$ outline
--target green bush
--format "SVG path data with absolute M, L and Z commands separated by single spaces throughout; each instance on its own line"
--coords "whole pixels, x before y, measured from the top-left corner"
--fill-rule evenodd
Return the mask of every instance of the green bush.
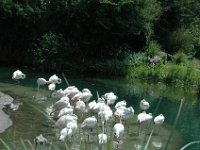
M 176 53 L 173 57 L 173 62 L 176 64 L 186 64 L 188 60 L 187 55 L 181 52 Z
M 114 60 L 114 59 L 112 60 L 108 60 L 104 62 L 99 63 L 98 62 L 95 66 L 97 73 L 101 74 L 102 75 L 110 75 L 121 76 L 125 76 L 127 74 L 127 70 L 128 66 L 122 61 L 118 60 Z
M 156 55 L 157 53 L 161 51 L 161 45 L 156 41 L 150 41 L 149 45 L 148 45 L 146 50 L 148 55 L 148 56 L 152 57 Z
M 66 50 L 66 43 L 64 39 L 61 34 L 47 33 L 41 37 L 39 44 L 36 45 L 36 49 L 34 51 L 34 64 L 38 66 L 39 66 L 40 69 L 44 69 L 49 71 L 54 70 L 54 71 L 58 71 L 62 69 L 62 65 L 64 62 L 64 58 Z
M 143 65 L 147 64 L 147 54 L 144 52 L 140 52 L 136 53 L 135 52 L 131 53 L 127 53 L 126 58 L 125 56 L 125 60 L 124 60 L 127 65 L 136 66 Z
M 191 33 L 188 29 L 183 28 L 179 28 L 175 30 L 171 35 L 169 41 L 169 47 L 172 51 L 173 53 L 179 51 L 183 52 L 189 55 L 193 55 L 195 51 L 194 48 L 194 41 L 193 37 Z

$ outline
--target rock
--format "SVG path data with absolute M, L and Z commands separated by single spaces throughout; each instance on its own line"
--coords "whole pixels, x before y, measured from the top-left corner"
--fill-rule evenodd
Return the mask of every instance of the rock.
M 7 114 L 5 114 L 0 108 L 0 133 L 4 132 L 6 129 L 12 125 L 12 121 Z
M 13 102 L 13 98 L 10 96 L 1 92 L 0 93 L 0 108 L 2 106 L 9 105 Z
M 0 93 L 0 133 L 4 132 L 6 129 L 12 125 L 12 121 L 9 116 L 10 115 L 5 114 L 2 110 L 3 107 L 7 105 L 11 105 L 13 101 L 13 98 L 8 95 L 1 92 Z

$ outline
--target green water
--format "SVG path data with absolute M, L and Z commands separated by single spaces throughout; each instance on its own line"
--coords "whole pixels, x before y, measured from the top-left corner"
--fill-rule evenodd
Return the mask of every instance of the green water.
M 96 90 L 101 95 L 107 92 L 113 91 L 119 98 L 119 100 L 125 100 L 128 102 L 128 106 L 133 106 L 136 115 L 140 113 L 139 106 L 140 100 L 144 98 L 149 101 L 151 106 L 148 112 L 154 113 L 159 102 L 161 102 L 155 114 L 157 115 L 161 113 L 165 116 L 166 120 L 158 134 L 156 134 L 156 129 L 153 135 L 149 149 L 156 149 L 152 144 L 153 140 L 161 141 L 163 145 L 161 149 L 165 149 L 166 144 L 180 104 L 180 99 L 184 97 L 184 104 L 177 124 L 168 148 L 170 150 L 175 150 L 187 143 L 196 140 L 200 140 L 200 106 L 197 87 L 189 87 L 169 85 L 167 86 L 161 83 L 157 84 L 147 83 L 143 81 L 136 81 L 132 83 L 128 83 L 127 81 L 119 79 L 98 79 L 94 78 L 92 79 L 86 78 L 70 77 L 69 75 L 68 79 L 71 85 L 77 86 L 80 90 L 83 88 L 89 88 L 94 95 L 92 99 L 96 99 Z M 54 144 L 54 150 L 55 146 L 59 149 L 64 149 L 64 143 L 60 142 L 56 137 L 56 131 L 48 126 L 52 124 L 52 123 L 44 114 L 46 107 L 54 103 L 56 99 L 49 98 L 49 93 L 46 89 L 48 88 L 44 86 L 40 92 L 43 96 L 47 97 L 47 101 L 37 101 L 34 97 L 36 94 L 36 79 L 39 77 L 49 78 L 51 74 L 41 74 L 31 73 L 25 70 L 27 77 L 25 80 L 21 81 L 20 85 L 15 84 L 15 82 L 11 80 L 12 72 L 17 69 L 0 68 L 0 91 L 10 95 L 17 101 L 23 102 L 18 111 L 13 111 L 8 108 L 4 109 L 5 112 L 10 115 L 11 120 L 13 121 L 13 125 L 7 129 L 4 133 L 0 133 L 0 137 L 13 149 L 22 149 L 22 141 L 25 141 L 25 145 L 28 145 L 26 140 L 30 140 L 31 143 L 34 144 L 33 139 L 38 135 L 42 133 L 48 140 Z M 136 116 L 125 125 L 125 134 L 123 143 L 119 148 L 124 150 L 137 149 L 133 146 L 141 145 L 144 139 L 147 139 L 152 128 L 150 128 L 146 136 L 142 134 L 139 136 L 136 135 L 138 130 L 138 125 L 136 121 Z M 101 128 L 97 128 L 91 133 L 89 142 L 87 139 L 86 133 L 80 129 L 73 140 L 68 140 L 67 144 L 70 149 L 98 149 L 97 142 L 97 134 Z M 110 137 L 112 130 L 113 122 L 109 123 L 107 128 L 108 136 Z M 199 150 L 200 146 L 192 146 L 190 150 Z M 58 89 L 66 87 L 65 83 L 56 88 Z M 43 149 L 47 149 L 50 147 L 46 145 L 39 148 Z M 3 148 L 2 143 L 0 143 L 0 149 Z M 80 124 L 84 118 L 79 119 Z M 105 149 L 108 147 L 109 144 L 103 148 Z M 86 114 L 86 116 L 90 116 L 92 114 Z

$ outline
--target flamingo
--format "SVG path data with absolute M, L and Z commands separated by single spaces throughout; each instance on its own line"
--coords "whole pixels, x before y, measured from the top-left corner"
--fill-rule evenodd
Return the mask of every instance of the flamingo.
M 107 100 L 107 104 L 110 105 L 114 104 L 118 97 L 112 92 L 108 92 L 110 93 L 106 93 L 102 96 Z
M 105 131 L 104 129 L 105 125 L 104 122 L 108 120 L 109 120 L 112 115 L 112 111 L 109 106 L 102 102 L 104 105 L 101 105 L 99 111 L 98 115 L 102 116 L 101 117 L 102 127 L 102 133 L 98 134 L 99 144 L 99 145 L 106 144 L 107 142 L 107 135 L 103 132 Z
M 72 97 L 71 100 L 74 101 L 80 100 L 81 95 L 82 97 L 82 92 L 79 91 L 79 92 Z
M 61 89 L 58 90 L 51 93 L 53 94 L 51 96 L 54 98 L 63 98 L 61 97 L 65 96 L 65 92 Z
M 70 138 L 72 136 L 73 132 L 71 128 L 68 128 L 67 127 L 63 128 L 60 132 L 60 135 L 59 140 L 64 141 L 66 137 Z
M 99 145 L 106 144 L 107 142 L 107 135 L 104 133 L 100 133 L 99 135 L 98 133 Z
M 160 137 L 153 137 L 152 140 L 152 144 L 155 148 L 156 149 L 160 149 L 163 145 L 163 144 Z
M 83 102 L 88 102 L 92 96 L 92 94 L 90 90 L 86 88 L 82 90 L 82 95 L 80 95 L 80 100 L 85 101 Z
M 111 109 L 108 105 L 105 105 L 104 110 L 103 117 L 105 120 L 106 121 L 111 120 L 113 115 L 113 111 Z
M 73 122 L 77 122 L 78 117 L 74 114 L 71 115 L 67 114 L 68 115 L 64 115 L 59 118 L 55 123 L 53 126 L 55 128 L 61 128 L 66 126 L 68 124 L 66 123 Z
M 41 144 L 42 145 L 47 143 L 47 139 L 41 134 L 35 138 L 34 137 L 34 141 L 36 145 L 35 144 L 35 149 L 36 149 L 38 144 Z
M 165 117 L 164 118 L 163 114 L 161 114 L 157 116 L 154 118 L 154 123 L 157 125 L 162 125 L 164 121 Z
M 38 78 L 37 81 L 38 86 L 44 85 L 49 83 L 50 82 L 43 78 Z
M 95 116 L 91 116 L 93 117 L 89 117 L 84 120 L 81 125 L 81 128 L 84 129 L 90 129 L 90 131 L 92 131 L 94 127 L 95 127 L 97 123 L 97 118 L 96 120 Z M 88 142 L 89 140 L 89 133 L 88 135 Z
M 53 112 L 58 112 L 62 109 L 66 107 L 70 107 L 70 105 L 69 98 L 67 97 L 62 97 L 61 99 L 56 102 L 53 106 Z
M 154 121 L 155 125 L 159 125 L 159 127 L 157 133 L 158 134 L 160 130 L 160 126 L 164 123 L 165 117 L 164 118 L 163 114 L 161 114 L 157 116 L 154 118 Z
M 84 102 L 79 100 L 79 101 L 76 102 L 75 107 L 75 108 L 81 112 L 81 113 L 85 113 L 86 111 L 86 107 Z
M 120 106 L 122 107 L 117 108 L 114 114 L 115 116 L 115 120 L 117 116 L 119 119 L 122 115 L 123 117 L 124 112 L 126 108 L 125 106 Z
M 140 107 L 143 111 L 147 111 L 145 110 L 149 109 L 150 105 L 149 102 L 148 102 L 144 99 L 140 101 Z
M 145 113 L 147 112 L 143 112 L 139 114 L 138 114 L 137 118 L 138 118 L 139 123 L 146 122 L 150 121 L 153 117 L 151 113 L 147 114 Z
M 68 123 L 67 123 L 66 127 L 61 130 L 59 140 L 65 141 L 63 140 L 67 137 L 71 137 L 76 133 L 78 126 L 77 125 L 77 121 L 72 121 Z
M 93 117 L 89 117 L 84 120 L 81 125 L 81 128 L 86 129 L 91 129 L 92 130 L 96 125 L 97 124 L 97 120 L 95 116 L 91 116 Z
M 115 137 L 118 143 L 117 146 L 118 149 L 119 147 L 119 140 L 123 138 L 124 130 L 124 126 L 121 122 L 121 121 L 120 119 L 120 123 L 116 123 L 113 128 L 114 135 L 114 139 Z
M 134 110 L 132 106 L 129 107 L 125 109 L 123 114 L 122 117 L 124 119 L 128 119 L 132 117 L 133 117 L 134 113 Z
M 52 83 L 48 85 L 48 88 L 50 93 L 50 97 L 51 97 L 53 92 L 55 91 L 56 85 L 53 83 Z
M 89 101 L 88 108 L 89 106 L 89 110 L 93 110 L 96 104 L 97 104 L 95 100 L 94 100 L 90 102 Z
M 59 111 L 58 118 L 64 115 L 68 114 L 72 115 L 70 114 L 73 114 L 73 107 L 71 106 L 63 108 Z
M 107 136 L 104 132 L 104 123 L 103 114 L 101 115 L 102 125 L 102 133 L 98 134 L 99 145 L 106 144 L 107 142 Z
M 64 91 L 65 95 L 66 95 L 70 98 L 71 98 L 80 92 L 76 86 L 68 86 Z
M 51 83 L 51 85 L 50 83 L 48 87 L 49 91 L 53 92 L 54 90 L 55 92 L 56 85 L 53 83 Z
M 120 107 L 126 107 L 127 103 L 124 99 L 123 101 L 120 101 L 116 103 L 115 108 L 116 109 Z
M 147 114 L 146 113 L 145 111 L 143 112 L 139 114 L 138 114 L 137 118 L 139 123 L 139 128 L 138 135 L 140 133 L 140 129 L 141 123 L 143 123 L 151 121 L 151 120 L 153 117 L 151 113 Z
M 43 85 L 50 83 L 45 79 L 43 78 L 38 78 L 37 81 L 37 86 L 38 84 L 37 89 L 37 94 L 35 95 L 38 95 L 40 86 Z
M 62 81 L 62 79 L 58 78 L 58 76 L 54 74 L 54 75 L 49 78 L 49 83 L 60 84 Z
M 120 117 L 120 123 L 116 123 L 113 128 L 114 136 L 115 138 L 119 140 L 120 139 L 122 139 L 124 132 L 124 124 L 123 126 L 122 122 Z
M 66 127 L 70 129 L 72 129 L 72 134 L 75 134 L 78 128 L 77 122 L 76 121 L 72 121 L 68 123 L 67 123 Z
M 13 72 L 12 79 L 15 80 L 19 83 L 19 79 L 25 79 L 26 77 L 26 75 L 19 70 L 17 70 Z

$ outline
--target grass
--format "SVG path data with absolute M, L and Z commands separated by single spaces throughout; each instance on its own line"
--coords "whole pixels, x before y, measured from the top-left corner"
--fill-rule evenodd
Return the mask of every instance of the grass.
M 147 79 L 159 82 L 160 81 L 168 83 L 184 84 L 193 85 L 199 85 L 200 83 L 200 72 L 196 67 L 186 66 L 188 65 L 172 64 L 164 65 L 160 64 L 162 65 L 150 66 L 146 66 L 130 67 L 127 76 L 127 78 L 131 80 L 132 78 Z

